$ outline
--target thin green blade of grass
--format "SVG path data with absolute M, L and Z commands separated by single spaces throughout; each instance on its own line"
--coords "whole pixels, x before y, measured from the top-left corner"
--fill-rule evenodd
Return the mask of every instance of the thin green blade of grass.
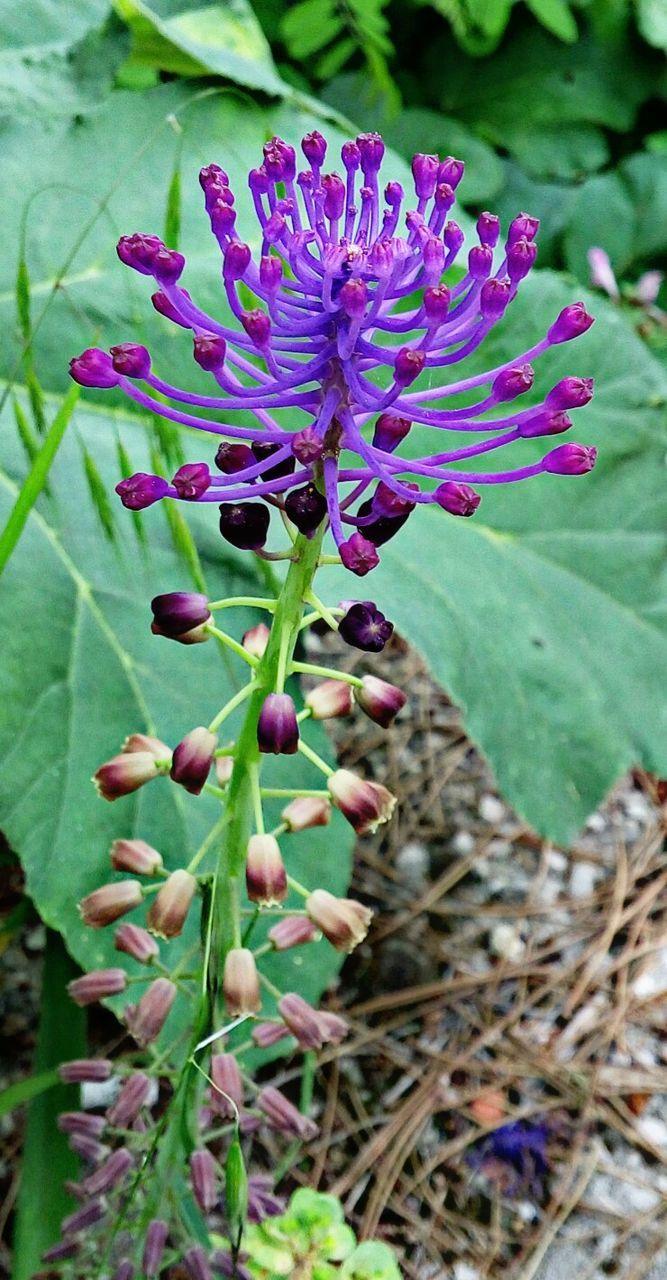
M 27 1078 L 5 1088 L 0 1094 L 0 1117 L 7 1114 L 53 1087 L 59 1082 L 59 1076 L 55 1070 L 48 1070 L 38 1074 L 34 1074 Z
M 29 271 L 25 255 L 22 251 L 18 262 L 15 291 L 18 324 L 23 346 L 22 357 L 25 369 L 25 379 L 35 426 L 40 434 L 44 434 L 47 426 L 43 392 L 34 369 L 32 349 L 31 288 Z
M 119 470 L 123 479 L 129 478 L 135 471 L 128 453 L 121 439 L 117 438 L 117 451 Z M 147 535 L 143 519 L 140 511 L 132 510 L 130 513 L 137 538 L 144 546 L 147 544 Z
M 85 445 L 81 442 L 85 474 L 91 498 L 106 537 L 113 543 L 116 539 L 116 529 L 113 511 L 105 484 L 94 459 Z
M 13 398 L 13 408 L 17 431 L 28 460 L 32 464 L 39 453 L 40 443 L 36 437 L 29 418 L 18 399 Z
M 171 249 L 177 249 L 180 237 L 181 221 L 181 177 L 179 164 L 177 164 L 173 172 L 168 192 L 165 216 L 165 242 Z

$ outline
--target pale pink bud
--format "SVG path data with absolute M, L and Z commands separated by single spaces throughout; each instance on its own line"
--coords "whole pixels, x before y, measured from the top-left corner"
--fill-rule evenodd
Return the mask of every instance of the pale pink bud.
M 71 1150 L 87 1163 L 97 1165 L 109 1155 L 109 1147 L 101 1143 L 85 1134 L 77 1132 L 70 1137 L 69 1144 Z
M 361 687 L 355 689 L 354 696 L 358 704 L 372 720 L 385 728 L 389 727 L 397 714 L 406 703 L 406 694 L 399 688 L 383 680 L 371 675 L 364 675 Z
M 112 1127 L 127 1128 L 136 1118 L 150 1096 L 152 1086 L 151 1079 L 141 1071 L 130 1076 L 124 1083 L 116 1100 L 107 1111 L 107 1120 Z
M 268 932 L 268 939 L 276 950 L 285 950 L 314 941 L 318 937 L 318 933 L 311 921 L 306 916 L 286 916 L 270 928 Z
M 135 880 L 126 880 L 102 886 L 86 896 L 79 904 L 79 909 L 83 923 L 93 928 L 100 928 L 112 923 L 141 904 L 143 900 L 143 896 L 140 884 Z
M 111 863 L 114 869 L 121 871 L 126 871 L 141 875 L 152 875 L 163 866 L 163 860 L 160 853 L 142 840 L 136 839 L 118 839 L 112 843 L 110 853 Z
M 234 758 L 231 756 L 216 757 L 214 763 L 216 778 L 218 785 L 223 787 L 230 781 L 234 766 Z
M 242 637 L 242 644 L 245 650 L 253 656 L 259 659 L 263 657 L 267 647 L 270 635 L 270 628 L 263 623 L 258 623 L 256 626 L 248 630 Z
M 57 1118 L 57 1126 L 60 1131 L 67 1134 L 80 1133 L 95 1138 L 101 1137 L 106 1127 L 107 1122 L 105 1117 L 81 1112 L 68 1112 L 60 1114 Z
M 276 1088 L 269 1086 L 261 1091 L 257 1099 L 257 1105 L 266 1117 L 270 1126 L 278 1131 L 306 1141 L 313 1139 L 319 1133 L 319 1129 L 313 1120 L 299 1112 L 295 1106 Z
M 67 989 L 71 998 L 81 1007 L 120 993 L 126 989 L 127 983 L 127 975 L 124 969 L 117 968 L 111 968 L 103 970 L 94 970 L 70 982 Z
M 331 812 L 330 802 L 324 797 L 318 797 L 298 796 L 289 802 L 282 811 L 281 818 L 291 832 L 298 832 L 313 827 L 326 825 L 330 822 Z
M 618 301 L 620 297 L 618 285 L 608 254 L 603 248 L 595 246 L 588 249 L 587 256 L 590 272 L 591 283 L 594 287 L 605 291 L 612 300 Z
M 140 753 L 147 752 L 153 756 L 156 761 L 165 764 L 169 763 L 172 755 L 171 748 L 166 744 L 154 736 L 140 733 L 136 733 L 127 736 L 121 747 L 123 753 Z
M 200 726 L 189 732 L 174 750 L 170 774 L 172 780 L 181 785 L 190 793 L 196 795 L 200 794 L 207 780 L 214 757 L 214 753 L 218 740 L 217 735 L 212 733 L 206 727 Z
M 309 691 L 305 698 L 305 705 L 309 708 L 314 719 L 325 719 L 349 715 L 353 708 L 353 697 L 350 685 L 346 682 L 330 679 L 319 684 Z
M 232 1054 L 225 1053 L 212 1055 L 210 1072 L 212 1083 L 210 1102 L 212 1110 L 222 1117 L 228 1119 L 236 1119 L 239 1111 L 243 1108 L 244 1092 L 242 1079 L 236 1057 Z
M 125 1178 L 133 1164 L 132 1156 L 126 1148 L 119 1148 L 92 1174 L 84 1180 L 83 1187 L 90 1196 L 105 1194 Z
M 345 769 L 339 769 L 327 778 L 327 786 L 333 801 L 353 827 L 357 834 L 361 835 L 375 832 L 380 825 L 388 821 L 392 814 L 396 804 L 396 797 L 383 785 L 361 779 L 350 771 Z
M 152 983 L 136 1005 L 127 1005 L 124 1014 L 126 1024 L 137 1043 L 143 1047 L 157 1038 L 169 1014 L 177 993 L 177 986 L 166 978 L 158 978 Z
M 372 917 L 372 911 L 356 900 L 336 897 L 324 889 L 317 889 L 306 899 L 306 909 L 311 920 L 337 950 L 348 952 L 354 949 L 366 936 Z
M 204 1149 L 193 1152 L 190 1158 L 190 1168 L 193 1193 L 198 1204 L 203 1213 L 207 1213 L 214 1208 L 218 1197 L 218 1190 L 215 1163 L 211 1154 L 208 1150 Z
M 288 993 L 278 1001 L 278 1009 L 286 1025 L 303 1050 L 321 1049 L 325 1043 L 332 1042 L 336 1043 L 343 1039 L 348 1030 L 347 1023 L 336 1015 L 323 1013 L 316 1010 L 297 993 Z
M 61 1232 L 63 1236 L 71 1235 L 85 1231 L 99 1222 L 107 1215 L 107 1204 L 102 1200 L 94 1200 L 84 1205 L 63 1219 L 61 1225 Z
M 65 1083 L 100 1083 L 109 1080 L 113 1071 L 113 1064 L 110 1060 L 94 1058 L 96 1059 L 76 1059 L 62 1064 L 57 1068 L 60 1079 Z
M 160 937 L 167 939 L 181 934 L 193 898 L 197 888 L 197 879 L 185 869 L 178 869 L 170 874 L 168 878 L 158 891 L 147 915 L 147 923 L 150 931 Z
M 202 1246 L 195 1246 L 187 1250 L 184 1256 L 184 1260 L 190 1280 L 213 1280 L 212 1272 L 208 1264 L 207 1255 Z
M 236 948 L 229 951 L 225 959 L 223 979 L 223 988 L 226 1008 L 230 1017 L 257 1012 L 261 1006 L 261 1000 L 257 970 L 254 956 L 250 950 L 243 948 Z
M 155 940 L 143 927 L 127 923 L 120 926 L 116 931 L 114 937 L 114 946 L 117 951 L 130 955 L 140 963 L 145 964 L 151 963 L 154 958 L 159 955 L 159 948 Z
M 289 1035 L 289 1031 L 285 1025 L 278 1023 L 260 1023 L 253 1028 L 252 1035 L 252 1039 L 256 1046 L 260 1048 L 268 1048 L 272 1046 Z
M 288 892 L 286 871 L 276 838 L 269 834 L 256 834 L 251 836 L 248 844 L 246 866 L 246 884 L 248 897 L 251 901 L 267 906 L 279 905 L 286 897 Z
M 159 769 L 152 753 L 135 751 L 118 755 L 106 762 L 97 770 L 92 779 L 100 796 L 109 802 L 133 792 L 160 775 L 164 770 Z
M 146 1239 L 142 1261 L 142 1270 L 147 1280 L 152 1280 L 160 1274 L 161 1264 L 169 1230 L 168 1225 L 164 1220 L 155 1219 L 149 1223 L 146 1234 Z

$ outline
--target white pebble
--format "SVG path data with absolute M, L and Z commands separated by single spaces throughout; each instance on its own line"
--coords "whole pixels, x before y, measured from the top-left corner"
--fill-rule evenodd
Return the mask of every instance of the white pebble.
M 570 892 L 574 898 L 587 898 L 593 893 L 595 885 L 600 876 L 600 868 L 592 863 L 584 861 L 576 861 L 573 865 L 570 876 Z
M 585 826 L 587 830 L 596 833 L 601 833 L 605 828 L 607 824 L 605 819 L 600 813 L 593 813 L 586 821 Z
M 417 841 L 409 841 L 399 852 L 396 858 L 396 870 L 411 884 L 421 886 L 427 877 L 428 871 L 428 852 L 425 845 Z
M 453 1273 L 454 1280 L 480 1280 L 480 1273 L 476 1268 L 464 1261 L 457 1261 L 453 1267 Z
M 496 796 L 486 793 L 480 798 L 479 807 L 479 814 L 482 819 L 488 823 L 497 824 L 505 817 L 505 807 L 502 803 Z
M 492 952 L 502 958 L 515 962 L 521 959 L 525 953 L 526 946 L 517 929 L 511 925 L 502 923 L 495 926 L 491 932 L 490 943 Z
M 451 839 L 450 845 L 451 851 L 460 856 L 466 856 L 470 854 L 475 846 L 475 839 L 471 833 L 465 830 L 458 830 Z
M 642 1115 L 636 1120 L 636 1128 L 642 1137 L 656 1147 L 661 1148 L 667 1147 L 667 1123 L 656 1116 Z
M 560 851 L 555 849 L 550 849 L 547 855 L 547 864 L 550 869 L 556 872 L 562 872 L 566 870 L 569 862 L 568 858 Z
M 647 959 L 640 972 L 630 985 L 631 990 L 636 997 L 642 999 L 650 997 L 667 990 L 667 948 L 662 947 Z

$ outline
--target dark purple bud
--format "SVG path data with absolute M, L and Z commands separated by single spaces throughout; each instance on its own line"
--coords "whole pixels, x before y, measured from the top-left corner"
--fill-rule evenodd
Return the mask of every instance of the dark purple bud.
M 384 143 L 380 135 L 375 132 L 360 133 L 355 140 L 360 154 L 362 168 L 364 175 L 377 173 L 380 169 L 385 149 Z
M 357 171 L 361 164 L 361 154 L 358 146 L 356 142 L 349 140 L 342 145 L 341 152 L 342 162 L 347 172 Z
M 296 459 L 304 465 L 309 465 L 321 458 L 324 447 L 321 437 L 313 427 L 306 427 L 292 438 L 292 451 Z
M 78 357 L 72 359 L 69 364 L 69 372 L 72 379 L 80 385 L 86 387 L 105 389 L 118 385 L 119 376 L 114 368 L 110 355 L 106 352 L 96 348 L 91 348 L 86 350 Z
M 172 478 L 172 484 L 181 499 L 192 501 L 198 500 L 211 485 L 211 475 L 207 463 L 191 463 L 182 465 Z
M 224 255 L 223 270 L 224 278 L 234 281 L 242 278 L 247 269 L 252 257 L 250 246 L 240 241 L 233 241 L 228 245 Z
M 268 1217 L 283 1213 L 285 1209 L 285 1204 L 283 1200 L 273 1194 L 273 1179 L 267 1175 L 250 1175 L 248 1182 L 248 1220 L 257 1223 Z
M 100 1222 L 106 1216 L 107 1206 L 105 1202 L 100 1200 L 93 1200 L 88 1203 L 63 1219 L 61 1225 L 61 1231 L 64 1236 L 71 1235 L 84 1231 Z
M 438 173 L 438 181 L 447 183 L 454 189 L 458 186 L 463 176 L 465 168 L 464 162 L 449 156 L 444 159 L 440 165 Z
M 502 279 L 490 278 L 483 284 L 480 296 L 480 311 L 484 319 L 497 320 L 503 315 L 510 301 L 511 284 L 508 278 Z
M 153 275 L 153 263 L 158 252 L 165 247 L 163 241 L 157 236 L 139 233 L 135 233 L 129 236 L 122 236 L 117 245 L 117 254 L 122 262 L 143 275 Z
M 452 187 L 446 182 L 438 182 L 435 192 L 435 202 L 436 208 L 440 211 L 447 211 L 451 208 L 455 201 L 455 193 Z
M 271 334 L 271 323 L 269 317 L 261 309 L 257 308 L 242 313 L 240 318 L 243 328 L 255 346 L 261 350 L 268 346 Z
M 254 465 L 257 460 L 248 446 L 241 444 L 234 444 L 223 442 L 216 451 L 215 464 L 224 474 L 233 474 Z
M 524 438 L 530 438 L 561 433 L 569 429 L 572 425 L 572 419 L 563 411 L 556 412 L 538 412 L 534 417 L 522 422 L 518 426 L 519 434 Z
M 354 533 L 349 540 L 339 545 L 338 549 L 343 565 L 358 576 L 364 576 L 379 564 L 379 558 L 374 543 L 359 533 Z
M 112 1127 L 127 1128 L 137 1117 L 148 1101 L 152 1091 L 152 1082 L 149 1076 L 142 1072 L 136 1072 L 125 1081 L 117 1098 L 107 1111 L 107 1121 Z M 149 938 L 152 944 L 157 945 Z
M 276 1088 L 269 1086 L 261 1091 L 257 1098 L 257 1105 L 266 1118 L 270 1126 L 280 1132 L 308 1141 L 315 1137 L 319 1132 L 318 1126 L 308 1117 L 304 1115 Z
M 439 159 L 437 155 L 430 155 L 418 153 L 413 156 L 412 163 L 412 171 L 416 193 L 419 199 L 430 199 L 434 194 L 438 178 L 439 166 Z
M 522 238 L 532 241 L 535 237 L 539 228 L 539 219 L 525 213 L 520 213 L 511 223 L 508 231 L 507 242 L 508 248 Z
M 547 395 L 545 402 L 546 407 L 557 411 L 578 408 L 582 407 L 590 401 L 593 395 L 594 383 L 593 378 L 580 378 L 571 376 L 563 379 L 552 388 Z
M 261 286 L 270 294 L 276 293 L 282 283 L 283 271 L 282 264 L 279 258 L 274 255 L 265 255 L 260 260 L 259 278 Z
M 278 1009 L 287 1027 L 303 1050 L 315 1049 L 320 1050 L 325 1043 L 332 1042 L 336 1039 L 333 1029 L 326 1020 L 326 1015 L 318 1012 L 297 993 L 287 993 L 278 1001 Z M 342 1040 L 349 1029 L 343 1019 L 336 1019 L 341 1025 L 341 1033 L 337 1040 Z
M 548 331 L 547 337 L 552 344 L 558 344 L 575 338 L 586 332 L 594 322 L 594 318 L 587 313 L 583 302 L 579 301 L 566 306 L 560 313 Z
M 71 1150 L 87 1163 L 98 1166 L 109 1154 L 109 1147 L 82 1133 L 75 1133 L 70 1137 L 69 1144 Z
M 375 447 L 386 452 L 393 452 L 409 432 L 413 423 L 405 418 L 386 413 L 379 416 L 376 423 L 372 442 Z
M 146 1239 L 142 1261 L 142 1270 L 147 1280 L 154 1280 L 160 1273 L 162 1259 L 169 1231 L 168 1224 L 162 1220 L 152 1220 L 149 1225 L 146 1234 Z
M 447 286 L 441 285 L 424 290 L 423 303 L 427 321 L 429 325 L 440 325 L 446 317 L 449 308 L 451 295 Z
M 267 695 L 259 717 L 257 732 L 258 743 L 260 752 L 278 754 L 294 754 L 298 748 L 299 733 L 295 707 L 292 699 L 288 694 L 274 692 Z
M 151 364 L 150 355 L 146 347 L 135 343 L 128 342 L 111 347 L 110 352 L 112 359 L 113 367 L 117 373 L 130 378 L 146 378 L 150 372 Z
M 476 226 L 481 243 L 492 248 L 497 244 L 500 233 L 500 221 L 498 217 L 491 213 L 484 211 L 479 215 Z
M 441 240 L 434 236 L 428 236 L 422 248 L 422 257 L 425 276 L 427 280 L 435 282 L 439 281 L 445 266 L 445 249 Z
M 214 235 L 221 240 L 231 235 L 236 221 L 236 214 L 233 208 L 225 201 L 218 199 L 209 207 L 209 212 L 211 227 Z
M 263 503 L 253 502 L 243 503 L 224 503 L 220 505 L 220 520 L 219 525 L 222 536 L 234 546 L 242 550 L 260 550 L 266 544 L 270 519 L 269 509 Z
M 214 1208 L 218 1197 L 218 1183 L 215 1163 L 211 1154 L 207 1149 L 201 1149 L 193 1152 L 190 1158 L 190 1168 L 193 1191 L 198 1204 L 203 1213 L 208 1213 Z
M 199 177 L 199 184 L 205 192 L 213 182 L 225 185 L 229 184 L 229 176 L 220 166 L 215 163 L 211 163 L 200 170 Z
M 275 182 L 282 181 L 290 182 L 294 179 L 296 172 L 296 154 L 294 149 L 281 138 L 274 136 L 270 142 L 265 143 L 263 147 L 264 161 L 264 167 L 269 177 Z
M 323 208 L 326 217 L 332 220 L 339 219 L 344 209 L 345 199 L 345 184 L 337 173 L 325 175 L 322 180 L 322 186 L 325 196 Z
M 267 469 L 262 473 L 262 480 L 273 480 L 291 474 L 295 468 L 295 457 L 287 457 L 275 466 Z M 261 462 L 270 457 L 278 451 L 279 445 L 258 442 L 254 442 L 251 447 L 254 462 Z
M 183 317 L 164 293 L 158 291 L 151 296 L 151 301 L 156 311 L 174 323 L 184 328 L 189 329 L 191 325 Z M 181 290 L 186 299 L 190 300 L 190 294 L 185 290 Z
M 353 603 L 339 622 L 338 630 L 343 639 L 352 646 L 368 652 L 381 652 L 394 632 L 394 627 L 371 601 Z
M 493 257 L 492 250 L 486 245 L 474 246 L 470 251 L 468 257 L 468 266 L 471 277 L 478 281 L 486 280 L 491 271 L 493 263 Z
M 220 369 L 224 363 L 226 352 L 226 342 L 221 336 L 207 333 L 199 333 L 193 338 L 193 355 L 196 362 L 201 368 L 208 372 L 214 372 Z
M 91 1137 L 97 1138 L 101 1137 L 106 1127 L 107 1122 L 105 1117 L 81 1112 L 66 1112 L 59 1115 L 57 1119 L 57 1127 L 59 1131 L 66 1134 L 81 1133 Z
M 365 282 L 359 279 L 347 280 L 340 290 L 339 297 L 340 305 L 349 317 L 360 317 L 364 314 L 368 299 L 368 290 Z
M 526 276 L 534 264 L 537 254 L 537 246 L 535 242 L 529 240 L 524 237 L 520 237 L 507 250 L 507 271 L 512 282 L 516 283 Z
M 325 498 L 314 485 L 310 483 L 301 488 L 292 490 L 285 499 L 285 511 L 289 518 L 301 533 L 311 538 L 321 524 L 327 513 L 327 504 Z
M 260 1023 L 255 1025 L 252 1031 L 252 1039 L 255 1045 L 260 1048 L 268 1048 L 286 1038 L 289 1034 L 287 1028 L 283 1025 L 275 1023 Z
M 399 350 L 395 359 L 395 382 L 401 386 L 407 386 L 414 382 L 422 371 L 425 363 L 425 351 L 404 347 Z
M 152 266 L 152 273 L 158 283 L 173 284 L 178 280 L 185 266 L 185 259 L 183 255 L 174 250 L 162 246 L 154 256 Z
M 141 510 L 146 508 L 165 497 L 169 487 L 167 481 L 162 477 L 145 473 L 135 473 L 134 475 L 122 480 L 115 486 L 115 490 L 118 494 L 124 507 L 130 510 Z
M 588 446 L 578 443 L 569 443 L 557 447 L 548 454 L 543 461 L 544 469 L 550 473 L 568 475 L 575 475 L 584 474 L 592 470 L 595 464 L 597 456 L 597 449 L 592 446 Z
M 404 196 L 404 190 L 401 184 L 395 181 L 390 181 L 386 186 L 384 190 L 384 196 L 388 205 L 393 208 L 399 206 Z
M 170 774 L 172 780 L 182 786 L 191 794 L 196 795 L 200 794 L 208 778 L 218 740 L 216 735 L 202 725 L 189 732 L 174 750 Z
M 388 821 L 392 814 L 396 804 L 396 798 L 384 785 L 362 779 L 347 769 L 338 769 L 327 778 L 327 787 L 333 802 L 359 835 L 375 833 L 378 826 Z M 313 914 L 309 907 L 309 914 L 312 920 Z
M 514 366 L 501 371 L 496 377 L 492 385 L 493 396 L 500 402 L 507 402 L 513 400 L 531 389 L 534 381 L 534 371 L 531 365 L 525 364 L 520 366 Z
M 157 1038 L 164 1025 L 177 994 L 177 986 L 166 978 L 158 978 L 152 983 L 136 1005 L 126 1005 L 124 1012 L 126 1025 L 134 1038 L 140 1046 L 145 1047 Z
M 113 1063 L 109 1060 L 101 1058 L 93 1059 L 78 1059 L 62 1064 L 58 1067 L 58 1074 L 63 1083 L 101 1083 L 110 1079 L 113 1071 Z
M 301 148 L 304 155 L 309 164 L 320 168 L 325 159 L 327 148 L 327 143 L 323 136 L 316 129 L 303 137 L 301 144 Z
M 164 636 L 185 644 L 198 643 L 208 638 L 202 629 L 211 619 L 207 598 L 203 593 L 191 592 L 172 592 L 154 597 L 151 602 L 153 617 L 151 628 L 153 634 Z
M 79 1006 L 83 1007 L 113 995 L 119 994 L 125 990 L 127 985 L 127 975 L 124 969 L 110 968 L 92 971 L 70 982 L 67 988 L 69 995 Z
M 380 480 L 372 500 L 372 509 L 374 514 L 391 519 L 395 519 L 405 515 L 409 515 L 414 509 L 415 503 L 397 494 L 384 482 Z M 418 493 L 418 484 L 409 481 L 405 487 Z
M 385 681 L 371 675 L 364 675 L 362 679 L 362 686 L 354 689 L 354 697 L 356 701 L 371 719 L 385 728 L 389 727 L 398 713 L 406 702 L 406 694 L 399 688 Z
M 251 191 L 258 195 L 267 194 L 270 184 L 266 169 L 263 165 L 250 171 L 248 178 L 248 183 Z
M 398 533 L 405 523 L 414 508 L 412 504 L 406 504 L 407 509 L 402 514 L 394 516 L 384 516 L 380 515 L 369 524 L 363 526 L 363 536 L 376 547 L 383 545 Z M 375 513 L 373 500 L 369 499 L 359 506 L 358 513 L 359 517 L 366 517 Z
M 467 484 L 455 481 L 448 481 L 440 485 L 435 491 L 434 497 L 439 506 L 444 510 L 454 515 L 466 517 L 472 516 L 479 505 L 481 500 L 479 495 Z
M 84 1188 L 89 1195 L 93 1196 L 105 1194 L 123 1180 L 133 1165 L 133 1160 L 129 1151 L 125 1148 L 119 1148 L 92 1174 L 87 1177 L 83 1184 Z
M 443 234 L 443 242 L 449 253 L 453 258 L 458 253 L 465 240 L 465 236 L 459 225 L 454 221 L 449 221 L 445 226 Z
M 244 1086 L 237 1060 L 233 1054 L 226 1053 L 212 1055 L 210 1070 L 212 1085 L 210 1103 L 212 1110 L 222 1118 L 235 1119 L 244 1106 Z
M 55 1243 L 42 1254 L 42 1261 L 46 1263 L 63 1261 L 75 1258 L 79 1251 L 79 1246 L 78 1242 L 63 1242 Z

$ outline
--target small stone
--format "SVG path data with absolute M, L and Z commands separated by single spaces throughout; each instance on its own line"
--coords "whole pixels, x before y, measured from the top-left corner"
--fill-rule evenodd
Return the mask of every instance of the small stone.
M 458 830 L 451 839 L 450 845 L 451 851 L 455 854 L 462 857 L 468 856 L 474 848 L 476 842 L 474 837 L 468 830 Z
M 552 848 L 548 853 L 546 859 L 549 869 L 557 873 L 563 872 L 567 869 L 569 862 L 568 858 L 560 851 Z
M 654 1146 L 658 1148 L 667 1148 L 667 1123 L 658 1117 L 649 1115 L 643 1115 L 637 1119 L 635 1127 L 642 1137 Z
M 630 984 L 630 989 L 637 998 L 646 999 L 663 992 L 667 990 L 667 948 L 663 947 L 658 950 L 648 957 L 639 973 Z
M 453 1267 L 452 1273 L 455 1280 L 481 1280 L 480 1273 L 475 1267 L 464 1261 L 457 1261 Z
M 601 870 L 595 864 L 584 861 L 576 861 L 571 869 L 569 890 L 574 898 L 587 898 L 593 893 L 596 882 L 600 878 Z
M 525 955 L 526 946 L 517 929 L 513 925 L 500 923 L 494 927 L 490 936 L 490 944 L 492 952 L 503 959 L 516 962 Z
M 44 925 L 40 924 L 30 930 L 26 935 L 24 941 L 24 945 L 28 951 L 38 952 L 44 950 L 46 943 L 46 930 Z
M 409 886 L 422 888 L 427 878 L 429 869 L 429 857 L 427 847 L 418 841 L 408 841 L 396 856 L 396 870 Z
M 593 813 L 586 821 L 585 826 L 587 830 L 596 833 L 601 833 L 605 828 L 607 824 L 605 819 L 600 813 Z
M 496 796 L 486 793 L 480 798 L 478 811 L 481 818 L 486 822 L 496 825 L 501 822 L 505 815 L 505 807 L 502 803 Z

